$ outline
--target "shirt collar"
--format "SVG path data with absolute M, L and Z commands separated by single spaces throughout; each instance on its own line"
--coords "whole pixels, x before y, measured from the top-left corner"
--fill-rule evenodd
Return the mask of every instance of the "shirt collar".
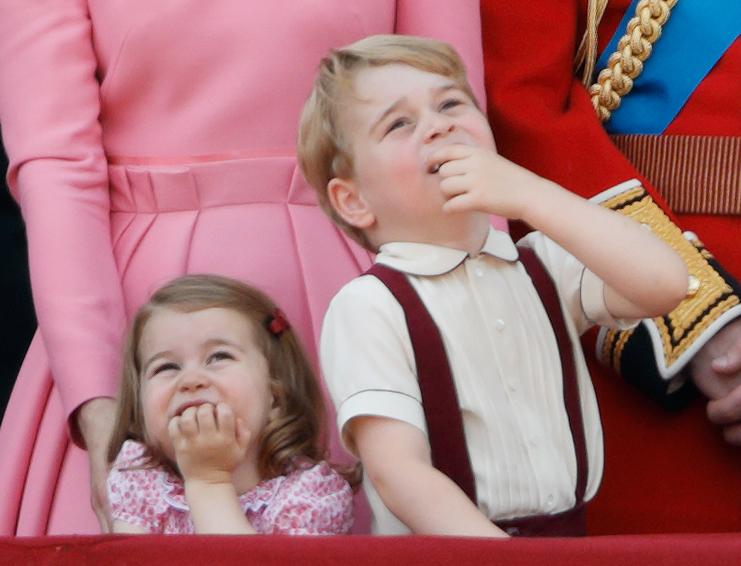
M 412 275 L 429 276 L 440 275 L 453 270 L 470 256 L 466 251 L 433 244 L 409 242 L 390 242 L 381 246 L 375 262 Z M 508 233 L 490 228 L 486 239 L 480 252 L 510 262 L 518 259 L 517 249 Z

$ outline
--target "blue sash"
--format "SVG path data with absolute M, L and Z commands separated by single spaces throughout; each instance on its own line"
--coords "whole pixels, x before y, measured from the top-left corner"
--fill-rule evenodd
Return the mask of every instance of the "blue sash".
M 607 131 L 614 134 L 660 134 L 671 123 L 699 84 L 736 39 L 741 31 L 741 0 L 679 0 L 673 9 L 659 39 L 653 46 L 653 51 L 645 63 L 643 71 L 635 80 L 632 91 L 623 98 L 620 105 L 605 124 Z M 624 35 L 628 21 L 635 15 L 635 8 L 639 0 L 633 0 L 620 23 L 614 36 L 599 59 L 596 68 L 600 70 L 606 67 L 609 56 L 616 50 L 619 39 Z

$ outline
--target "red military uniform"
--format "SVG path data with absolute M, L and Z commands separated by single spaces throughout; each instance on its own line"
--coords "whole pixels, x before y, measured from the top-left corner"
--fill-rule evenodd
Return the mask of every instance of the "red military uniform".
M 584 30 L 587 0 L 510 2 L 499 0 L 483 0 L 482 15 L 489 114 L 500 153 L 588 199 L 635 177 L 680 229 L 695 232 L 720 265 L 737 280 L 741 279 L 741 189 L 735 181 L 734 193 L 718 214 L 692 213 L 692 206 L 682 213 L 671 212 L 659 186 L 654 187 L 615 146 L 597 118 L 587 91 L 573 72 L 574 57 Z M 605 473 L 601 491 L 591 505 L 589 528 L 591 533 L 741 530 L 741 461 L 739 450 L 724 443 L 719 430 L 706 420 L 704 404 L 698 401 L 678 414 L 665 414 L 598 364 L 590 346 L 590 365 L 600 401 L 605 433 Z M 741 43 L 737 38 L 697 87 L 663 135 L 741 136 Z M 611 0 L 599 27 L 600 50 L 609 42 L 630 0 Z M 703 343 L 717 328 L 707 328 L 687 340 Z M 717 272 L 712 258 L 706 267 Z M 737 304 L 738 286 L 731 289 Z M 671 16 L 665 26 L 672 26 Z

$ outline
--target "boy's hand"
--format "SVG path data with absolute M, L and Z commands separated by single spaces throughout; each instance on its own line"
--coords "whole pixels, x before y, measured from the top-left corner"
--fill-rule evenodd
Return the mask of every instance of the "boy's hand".
M 232 483 L 232 472 L 245 457 L 252 435 L 243 425 L 241 419 L 236 418 L 231 408 L 225 403 L 214 404 L 207 403 L 202 405 L 186 409 L 182 414 L 171 419 L 168 426 L 168 431 L 173 444 L 177 465 L 185 481 L 199 481 L 209 483 Z
M 451 144 L 432 153 L 428 159 L 431 168 L 436 164 L 442 163 L 437 173 L 441 178 L 440 186 L 447 200 L 443 207 L 444 212 L 452 212 L 479 211 L 502 216 L 512 219 L 521 219 L 525 213 L 531 198 L 532 189 L 544 180 L 533 173 L 500 156 L 490 149 L 456 144 Z

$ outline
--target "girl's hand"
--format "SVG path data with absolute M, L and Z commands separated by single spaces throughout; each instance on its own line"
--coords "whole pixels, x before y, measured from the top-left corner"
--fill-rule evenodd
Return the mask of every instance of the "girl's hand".
M 186 409 L 182 414 L 171 419 L 168 426 L 168 431 L 172 441 L 177 465 L 185 481 L 199 481 L 207 483 L 231 483 L 234 470 L 245 457 L 253 434 L 243 426 L 241 419 L 236 418 L 231 408 L 225 403 L 214 404 L 207 403 L 202 405 Z
M 521 219 L 525 213 L 533 192 L 533 187 L 537 187 L 544 180 L 531 172 L 500 156 L 490 149 L 457 144 L 451 144 L 432 153 L 429 158 L 430 167 L 437 163 L 441 163 L 437 174 L 441 177 L 440 187 L 447 200 L 443 207 L 446 212 L 456 212 L 477 211 L 500 215 L 512 219 Z

